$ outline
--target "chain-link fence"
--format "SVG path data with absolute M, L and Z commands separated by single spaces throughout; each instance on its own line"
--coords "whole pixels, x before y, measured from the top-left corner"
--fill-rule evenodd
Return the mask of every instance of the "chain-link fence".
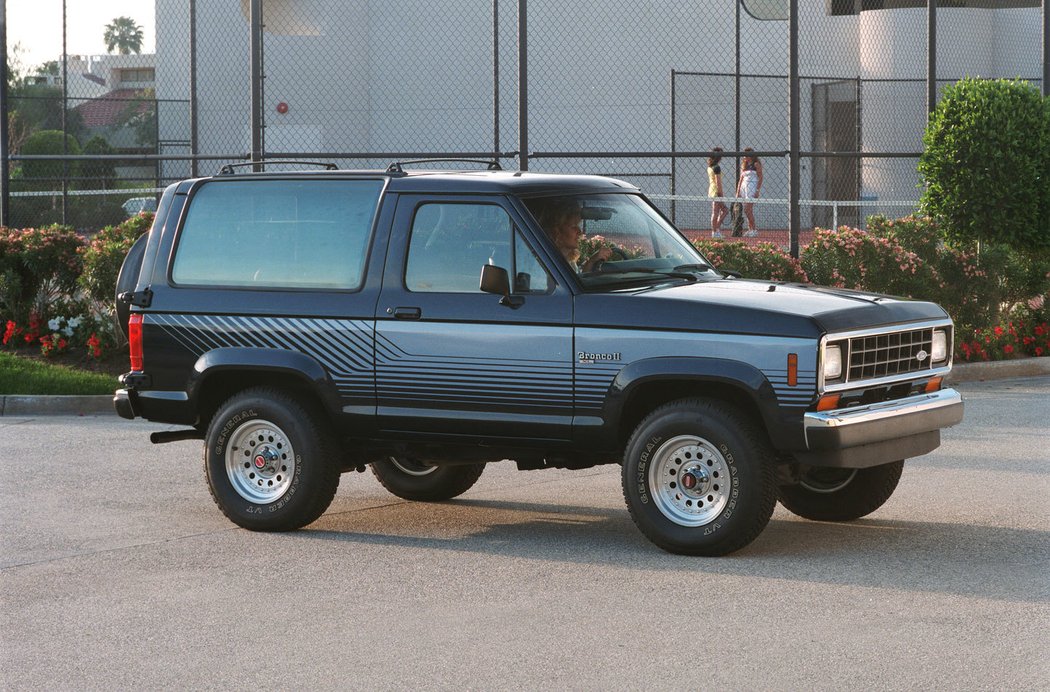
M 697 3 L 527 0 L 450 0 L 437 6 L 414 2 L 346 3 L 335 0 L 156 0 L 156 53 L 65 60 L 66 81 L 34 84 L 42 75 L 7 73 L 4 224 L 24 226 L 60 221 L 91 230 L 148 207 L 166 184 L 187 177 L 214 173 L 225 163 L 264 158 L 327 160 L 348 168 L 383 168 L 394 159 L 428 157 L 499 157 L 506 168 L 613 175 L 640 186 L 684 229 L 695 235 L 711 234 L 712 203 L 735 200 L 744 167 L 762 170 L 757 199 L 747 200 L 757 238 L 786 244 L 795 208 L 803 244 L 815 226 L 862 225 L 869 214 L 903 215 L 915 210 L 920 181 L 915 170 L 930 101 L 929 69 L 940 86 L 965 76 L 1025 78 L 1038 85 L 1046 71 L 1040 0 L 944 0 L 932 11 L 924 0 L 798 2 L 798 24 L 787 21 L 790 0 L 709 0 Z M 793 30 L 797 45 L 799 143 L 791 149 L 790 60 Z M 721 196 L 714 194 L 707 159 L 720 147 Z M 798 179 L 791 186 L 791 160 L 799 160 Z M 760 163 L 742 158 L 746 147 Z M 731 232 L 729 216 L 718 229 Z

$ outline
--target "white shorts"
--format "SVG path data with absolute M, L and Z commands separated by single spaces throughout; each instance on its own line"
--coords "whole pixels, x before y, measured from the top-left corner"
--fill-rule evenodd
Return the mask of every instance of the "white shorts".
M 757 197 L 757 191 L 758 179 L 756 171 L 743 171 L 741 175 L 740 196 L 747 199 L 753 199 Z

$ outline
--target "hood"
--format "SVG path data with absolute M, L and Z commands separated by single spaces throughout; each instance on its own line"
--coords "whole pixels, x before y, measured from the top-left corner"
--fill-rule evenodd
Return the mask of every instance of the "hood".
M 607 294 L 585 294 L 576 297 L 576 325 L 608 326 L 612 315 L 618 325 L 642 328 L 744 333 L 816 338 L 827 332 L 838 332 L 947 318 L 945 311 L 933 303 L 847 290 L 810 285 L 736 279 L 717 280 L 650 288 L 639 291 Z

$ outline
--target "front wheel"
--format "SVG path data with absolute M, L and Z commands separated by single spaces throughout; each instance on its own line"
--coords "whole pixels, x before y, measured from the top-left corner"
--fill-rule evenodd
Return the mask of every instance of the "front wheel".
M 212 495 L 218 507 L 234 523 L 244 528 L 260 531 L 284 531 L 298 529 L 316 520 L 326 510 L 333 498 L 339 483 L 339 470 L 333 462 L 335 457 L 333 438 L 326 422 L 316 408 L 282 390 L 261 387 L 247 390 L 235 395 L 223 404 L 212 419 L 207 432 L 204 459 L 206 475 Z
M 851 521 L 870 514 L 882 506 L 894 492 L 902 473 L 904 460 L 863 469 L 852 469 L 809 467 L 802 471 L 798 484 L 781 486 L 779 494 L 781 504 L 795 515 L 818 521 Z
M 690 555 L 719 556 L 738 550 L 753 541 L 768 523 L 776 501 L 771 449 L 762 431 L 736 408 L 719 401 L 687 398 L 658 408 L 639 424 L 627 445 L 622 472 L 624 498 L 635 524 L 653 543 L 670 552 Z
M 485 467 L 484 463 L 457 465 L 431 465 L 411 457 L 403 456 L 391 456 L 385 459 L 376 461 L 371 464 L 373 473 L 380 483 L 390 492 L 400 498 L 416 501 L 442 501 L 457 497 L 471 488 L 480 477 Z

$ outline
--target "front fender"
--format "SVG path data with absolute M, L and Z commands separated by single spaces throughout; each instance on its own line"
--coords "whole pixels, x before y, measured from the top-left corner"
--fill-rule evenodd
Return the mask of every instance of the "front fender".
M 262 375 L 287 375 L 299 380 L 318 396 L 327 411 L 334 416 L 340 409 L 338 391 L 328 372 L 317 360 L 301 352 L 279 349 L 229 347 L 210 350 L 199 357 L 187 384 L 187 393 L 191 401 L 197 401 L 207 382 L 216 375 L 231 372 L 258 372 Z M 265 384 L 265 377 L 261 376 L 259 384 Z
M 776 449 L 790 449 L 804 447 L 802 420 L 803 409 L 782 406 L 772 385 L 762 371 L 747 363 L 721 358 L 672 356 L 644 359 L 630 363 L 621 370 L 610 385 L 603 413 L 604 423 L 618 430 L 623 419 L 625 410 L 632 397 L 641 387 L 656 382 L 710 384 L 731 387 L 746 396 L 760 415 L 772 443 Z

